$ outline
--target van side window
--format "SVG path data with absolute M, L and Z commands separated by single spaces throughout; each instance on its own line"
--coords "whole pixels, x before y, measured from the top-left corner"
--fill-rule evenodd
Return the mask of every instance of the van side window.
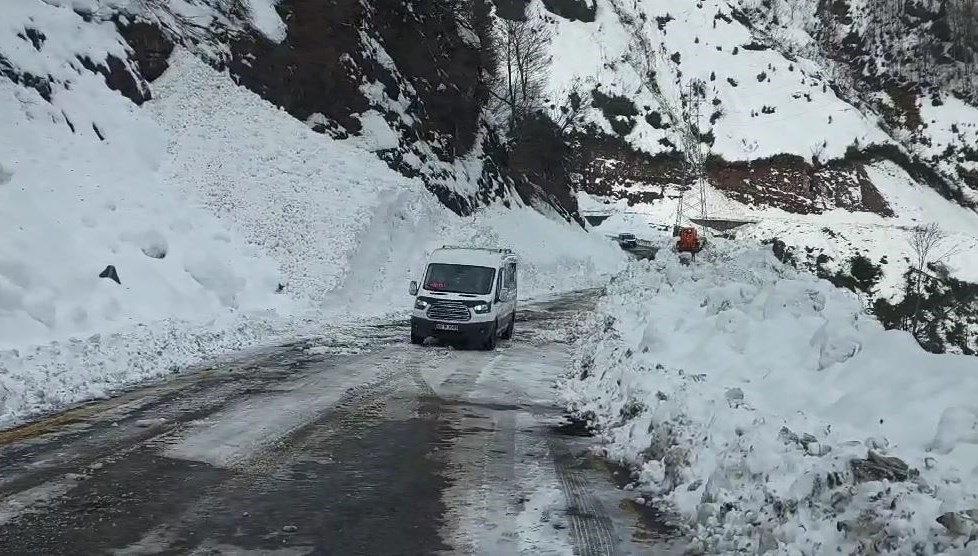
M 496 293 L 497 298 L 501 296 L 501 293 L 505 291 L 505 286 L 504 282 L 505 274 L 504 269 L 499 269 L 497 274 Z
M 517 288 L 517 267 L 515 263 L 509 263 L 507 266 L 508 275 L 507 280 L 507 287 L 514 290 Z

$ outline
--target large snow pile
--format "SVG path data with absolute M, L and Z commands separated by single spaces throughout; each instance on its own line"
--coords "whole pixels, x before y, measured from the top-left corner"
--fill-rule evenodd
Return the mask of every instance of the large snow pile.
M 219 216 L 228 227 L 239 232 L 278 261 L 285 272 L 285 291 L 310 303 L 326 315 L 379 314 L 404 311 L 408 281 L 419 278 L 428 252 L 445 244 L 512 247 L 522 258 L 521 294 L 525 296 L 588 287 L 601 283 L 623 266 L 626 257 L 613 243 L 525 207 L 487 207 L 471 217 L 459 217 L 437 202 L 420 181 L 396 174 L 366 149 L 383 131 L 375 131 L 356 141 L 337 141 L 314 131 L 187 53 L 178 51 L 171 59 L 171 69 L 152 86 L 156 99 L 147 105 L 170 135 L 169 155 L 162 168 L 166 181 Z
M 4 34 L 0 48 L 18 68 L 53 77 L 51 101 L 47 103 L 37 91 L 0 79 L 0 117 L 6 132 L 0 135 L 0 292 L 0 350 L 79 335 L 111 331 L 162 317 L 196 319 L 228 310 L 260 310 L 284 307 L 284 300 L 274 294 L 279 278 L 275 265 L 236 235 L 227 233 L 213 216 L 184 202 L 162 183 L 155 171 L 164 156 L 165 135 L 127 99 L 105 87 L 103 79 L 83 69 L 77 60 L 64 61 L 67 53 L 81 47 L 117 52 L 113 28 L 80 27 L 93 36 L 79 36 L 75 12 L 35 2 L 31 12 L 11 14 L 30 19 L 29 25 L 46 37 L 39 51 L 15 37 Z M 122 285 L 98 276 L 108 265 L 114 265 Z
M 743 551 L 761 554 L 892 553 L 897 554 L 972 553 L 962 545 L 974 531 L 974 516 L 978 511 L 978 363 L 971 357 L 927 354 L 906 333 L 882 330 L 850 293 L 781 265 L 766 249 L 722 246 L 685 267 L 670 255 L 634 265 L 614 279 L 579 347 L 576 375 L 564 385 L 569 405 L 598 425 L 606 454 L 634 466 L 637 491 L 687 518 L 695 546 L 708 553 Z

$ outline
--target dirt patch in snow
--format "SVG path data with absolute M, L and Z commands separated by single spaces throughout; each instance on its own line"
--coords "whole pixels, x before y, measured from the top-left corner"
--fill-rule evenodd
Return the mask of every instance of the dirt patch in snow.
M 779 155 L 750 162 L 730 161 L 715 156 L 710 162 L 708 170 L 712 184 L 732 198 L 745 204 L 775 207 L 797 214 L 818 214 L 833 208 L 871 212 L 885 216 L 893 216 L 893 211 L 867 175 L 862 160 L 838 160 L 816 166 L 798 156 Z M 576 176 L 578 188 L 589 194 L 627 200 L 630 205 L 653 202 L 664 197 L 664 186 L 685 183 L 682 155 L 674 151 L 651 155 L 633 148 L 624 139 L 593 132 L 576 137 L 573 146 L 572 171 Z
M 711 170 L 711 176 L 717 187 L 739 202 L 777 207 L 798 214 L 818 214 L 828 209 L 841 208 L 846 210 L 871 212 L 885 216 L 893 216 L 892 210 L 869 178 L 861 164 L 835 160 L 828 165 L 816 167 L 799 157 L 785 155 L 752 162 L 736 162 L 716 161 Z

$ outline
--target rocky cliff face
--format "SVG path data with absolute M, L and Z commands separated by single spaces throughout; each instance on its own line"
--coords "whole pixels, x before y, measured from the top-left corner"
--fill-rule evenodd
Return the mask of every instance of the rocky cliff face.
M 149 83 L 161 75 L 175 46 L 188 49 L 315 130 L 340 139 L 359 141 L 403 175 L 420 178 L 442 203 L 463 216 L 490 202 L 520 202 L 552 210 L 566 219 L 579 221 L 576 202 L 563 175 L 552 176 L 521 156 L 520 143 L 504 146 L 496 129 L 486 121 L 488 43 L 489 5 L 481 1 L 401 0 L 284 0 L 280 1 L 194 0 L 179 5 L 156 0 L 145 2 L 79 3 L 73 8 L 89 25 L 115 25 L 124 55 L 109 52 L 103 60 L 80 59 L 88 71 L 104 74 L 106 84 L 139 105 L 151 98 Z M 47 94 L 49 76 L 32 74 L 0 58 L 2 76 Z M 45 39 L 27 28 L 22 35 L 26 43 Z

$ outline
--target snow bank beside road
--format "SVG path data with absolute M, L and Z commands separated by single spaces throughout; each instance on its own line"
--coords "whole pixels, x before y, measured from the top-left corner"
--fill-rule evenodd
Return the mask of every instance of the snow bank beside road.
M 935 520 L 944 513 L 978 508 L 978 362 L 972 357 L 925 354 L 907 334 L 884 331 L 849 293 L 780 265 L 766 249 L 721 247 L 686 268 L 671 256 L 632 267 L 613 281 L 579 350 L 577 376 L 565 384 L 567 400 L 577 411 L 593 416 L 606 442 L 607 455 L 635 466 L 640 489 L 664 500 L 689 519 L 698 546 L 711 554 L 744 549 L 773 554 L 855 553 L 871 545 L 885 553 L 928 553 L 961 548 L 967 536 L 951 534 Z M 871 455 L 899 457 L 911 470 L 894 469 L 889 482 L 862 464 Z
M 52 78 L 49 102 L 37 91 L 0 77 L 0 118 L 5 132 L 0 135 L 0 299 L 0 350 L 15 349 L 99 333 L 114 333 L 142 323 L 166 319 L 203 321 L 228 312 L 289 310 L 288 299 L 274 294 L 281 275 L 274 263 L 222 226 L 212 214 L 183 202 L 155 173 L 164 155 L 165 137 L 147 116 L 122 95 L 106 87 L 103 77 L 86 71 L 74 56 L 83 53 L 100 62 L 98 48 L 125 56 L 111 25 L 89 25 L 68 6 L 60 7 L 38 2 L 15 2 L 8 28 L 0 29 L 0 52 L 20 69 L 43 71 Z M 16 22 L 48 37 L 38 48 L 17 38 Z M 114 266 L 122 284 L 98 277 L 109 264 Z

